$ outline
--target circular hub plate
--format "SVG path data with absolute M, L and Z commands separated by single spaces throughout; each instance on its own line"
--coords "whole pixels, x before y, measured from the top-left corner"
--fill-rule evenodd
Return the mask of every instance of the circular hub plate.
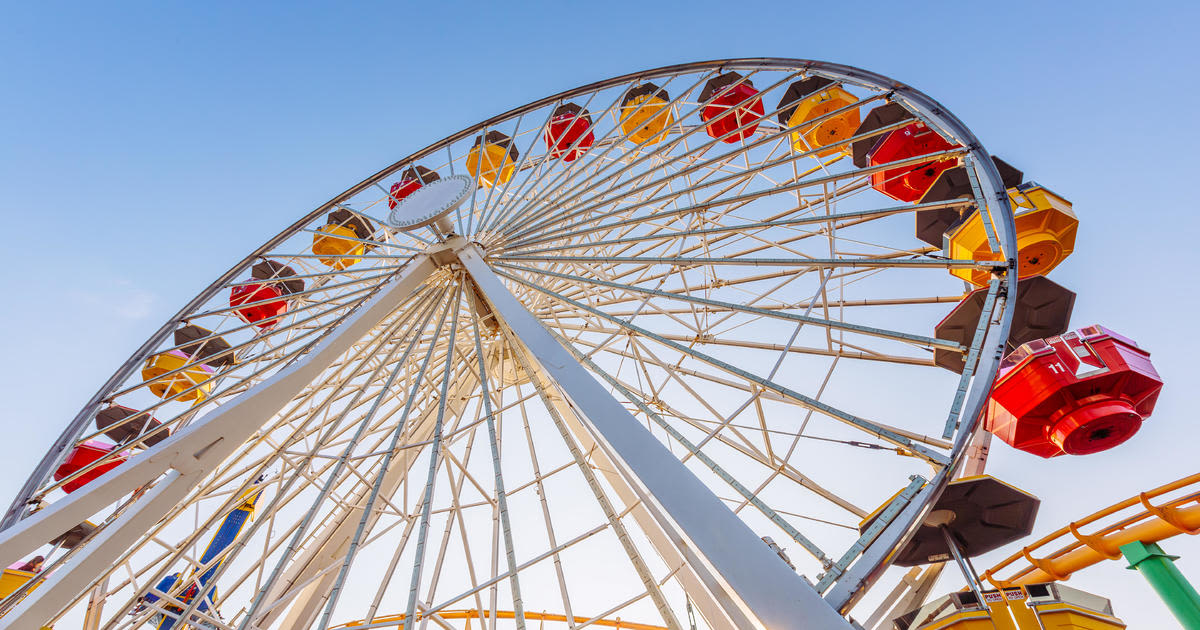
M 433 224 L 439 219 L 446 216 L 468 198 L 474 187 L 472 179 L 464 175 L 453 175 L 425 185 L 397 203 L 388 216 L 387 223 L 393 227 L 407 231 Z

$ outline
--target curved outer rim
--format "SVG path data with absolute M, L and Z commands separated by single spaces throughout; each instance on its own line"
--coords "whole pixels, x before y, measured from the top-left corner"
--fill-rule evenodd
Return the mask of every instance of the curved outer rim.
M 130 375 L 145 354 L 163 341 L 174 330 L 175 324 L 226 286 L 242 269 L 324 213 L 399 169 L 496 123 L 574 96 L 632 81 L 726 66 L 812 71 L 864 87 L 891 91 L 891 99 L 901 101 L 932 125 L 968 149 L 979 174 L 983 197 L 988 201 L 996 233 L 1008 265 L 999 296 L 1016 295 L 1016 239 L 1011 207 L 999 174 L 986 150 L 966 125 L 933 98 L 901 82 L 873 72 L 846 65 L 812 60 L 781 58 L 739 58 L 685 63 L 632 73 L 576 87 L 512 109 L 465 128 L 399 160 L 373 174 L 307 214 L 234 265 L 177 312 L 127 359 L 88 401 L 55 442 L 31 474 L 0 521 L 0 531 L 20 520 L 28 499 L 55 468 L 80 429 L 89 422 L 106 392 Z M 882 535 L 894 539 L 893 543 L 877 549 L 873 547 L 846 573 L 826 599 L 844 612 L 886 566 L 892 550 L 905 542 L 963 461 L 970 439 L 978 425 L 1011 327 L 1012 311 L 1002 299 L 986 336 L 960 417 L 960 423 L 951 454 L 951 465 L 941 470 L 892 527 L 904 529 L 897 534 L 890 529 Z

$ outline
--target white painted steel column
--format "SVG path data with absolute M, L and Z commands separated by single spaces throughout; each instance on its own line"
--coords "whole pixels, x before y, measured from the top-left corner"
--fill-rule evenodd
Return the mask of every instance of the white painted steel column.
M 373 298 L 360 307 L 307 354 L 226 405 L 221 406 L 164 441 L 133 456 L 129 460 L 90 483 L 86 491 L 70 495 L 0 533 L 0 561 L 6 565 L 33 552 L 57 534 L 66 531 L 145 484 L 158 480 L 154 487 L 104 530 L 51 578 L 4 617 L 5 627 L 35 628 L 67 607 L 145 532 L 183 498 L 204 478 L 353 344 L 396 309 L 396 304 L 418 287 L 437 267 L 428 255 L 419 255 Z
M 852 627 L 820 597 L 807 581 L 792 570 L 704 484 L 595 380 L 514 297 L 485 262 L 481 250 L 471 243 L 458 250 L 459 258 L 501 321 L 513 331 L 543 371 L 550 376 L 567 399 L 574 414 L 578 416 L 676 546 L 663 555 L 681 555 L 692 560 L 692 569 L 701 577 L 716 602 L 726 608 L 739 627 L 779 630 L 789 628 L 845 630 Z M 663 541 L 651 538 L 657 546 Z

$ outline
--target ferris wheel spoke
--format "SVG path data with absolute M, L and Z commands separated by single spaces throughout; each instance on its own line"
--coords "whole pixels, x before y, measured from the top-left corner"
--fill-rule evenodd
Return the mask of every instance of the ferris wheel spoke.
M 552 256 L 500 255 L 495 258 L 503 261 L 600 263 L 605 262 L 612 264 L 669 265 L 685 267 L 723 265 L 744 266 L 773 266 L 834 268 L 889 267 L 992 270 L 1005 264 L 996 261 L 961 259 L 898 258 L 893 254 L 888 255 L 853 258 L 752 258 L 732 257 L 710 258 L 686 257 L 616 257 L 588 256 Z M 908 256 L 908 251 L 900 254 Z
M 620 393 L 650 419 L 687 450 L 690 456 L 694 456 L 715 473 L 720 479 L 728 484 L 747 501 L 783 530 L 795 541 L 822 563 L 829 561 L 824 552 L 747 488 L 739 482 L 714 460 L 705 453 L 656 413 L 639 397 L 569 344 L 564 344 L 573 355 Z
M 932 358 L 926 358 L 887 354 L 874 351 L 859 351 L 840 349 L 841 345 L 850 348 L 849 344 L 835 343 L 839 348 L 833 350 L 808 346 L 775 344 L 749 341 L 697 341 L 697 337 L 669 334 L 663 334 L 663 338 L 682 343 L 736 347 L 827 357 L 846 358 L 851 359 L 930 367 L 934 366 Z M 623 329 L 592 325 L 587 326 L 567 324 L 562 324 L 559 328 L 584 332 L 593 332 L 618 336 L 628 332 Z
M 626 292 L 720 308 L 733 312 L 748 313 L 763 317 L 776 318 L 801 323 L 806 323 L 829 328 L 907 342 L 926 348 L 940 348 L 959 352 L 967 349 L 957 343 L 924 336 L 815 317 L 765 309 L 756 307 L 695 296 L 685 293 L 678 293 L 607 281 L 596 278 L 589 278 L 576 275 L 545 271 L 514 265 L 499 263 L 498 266 L 533 275 L 546 275 L 563 279 L 616 289 Z
M 802 231 L 789 237 L 780 238 L 770 245 L 760 245 L 750 248 L 740 250 L 730 255 L 739 256 L 775 248 L 780 248 L 811 237 L 829 233 L 833 230 L 828 226 L 815 232 Z M 724 234 L 704 239 L 699 243 L 681 247 L 676 255 L 680 255 L 710 249 L 719 244 L 724 248 L 730 247 L 743 237 L 737 234 Z M 812 212 L 816 210 L 817 202 L 813 201 L 798 205 L 791 210 L 775 214 L 767 219 L 772 221 L 795 215 L 801 211 Z M 708 219 L 711 224 L 724 216 L 731 215 L 735 211 L 741 209 L 745 204 L 728 206 L 722 214 Z M 864 182 L 851 182 L 838 192 L 852 193 L 862 189 Z M 869 217 L 854 220 L 848 224 L 864 223 L 874 219 Z M 823 204 L 828 198 L 823 196 L 819 201 Z M 643 252 L 653 251 L 653 247 L 647 247 Z M 838 227 L 834 223 L 833 228 Z
M 663 282 L 673 274 L 681 274 L 690 267 L 683 265 L 671 264 L 666 271 L 651 274 L 657 263 L 646 262 L 635 265 L 625 265 L 619 273 L 614 273 L 623 258 L 646 261 L 648 257 L 584 257 L 588 259 L 586 267 L 576 261 L 574 265 L 582 272 L 592 273 L 599 271 L 606 274 L 611 281 L 622 280 L 639 273 L 635 281 L 645 283 L 656 280 Z M 715 272 L 710 274 L 711 281 L 691 288 L 693 292 L 752 283 L 777 278 L 787 278 L 827 268 L 818 263 L 834 259 L 821 259 L 801 257 L 799 259 L 813 264 L 805 265 L 800 272 L 791 270 L 733 277 L 718 277 Z M 851 275 L 892 266 L 888 262 L 911 255 L 907 260 L 916 261 L 916 265 L 904 263 L 900 266 L 928 266 L 939 267 L 946 259 L 923 259 L 915 258 L 931 252 L 916 250 L 912 252 L 894 252 L 866 257 L 869 261 L 879 261 L 885 264 L 850 269 L 843 274 Z M 743 255 L 756 253 L 764 248 L 753 248 L 730 253 L 722 258 L 706 258 L 702 260 L 725 260 L 729 261 L 762 260 L 755 258 L 742 258 Z M 578 297 L 585 295 L 583 288 L 575 287 L 564 291 L 567 296 Z M 552 257 L 556 264 L 565 265 L 573 264 L 569 256 Z M 836 259 L 852 265 L 861 257 Z M 497 256 L 497 260 L 522 260 L 517 256 L 509 257 Z M 661 257 L 649 257 L 652 260 L 669 260 Z M 678 260 L 686 257 L 674 256 L 670 260 Z M 832 274 L 832 279 L 842 278 L 837 274 Z M 606 265 L 604 261 L 616 261 Z M 990 267 L 997 263 L 985 263 Z M 794 258 L 777 260 L 798 260 Z
M 545 409 L 550 416 L 578 469 L 582 474 L 603 512 L 609 525 L 619 540 L 626 554 L 666 624 L 673 630 L 683 630 L 645 561 L 633 543 L 611 500 L 601 487 L 594 473 L 580 451 L 579 447 L 563 419 L 558 406 L 552 400 L 541 378 L 519 348 L 510 330 L 501 328 L 514 350 L 513 354 L 521 368 L 528 375 Z
M 478 214 L 486 213 L 486 208 L 491 208 L 493 195 L 497 187 L 493 184 L 488 189 L 483 209 L 477 209 L 476 200 L 478 198 L 477 191 L 473 192 L 470 212 L 468 216 L 468 223 L 467 227 L 468 233 L 475 233 L 474 217 Z M 520 134 L 521 123 L 524 121 L 524 114 L 521 114 L 516 120 L 510 141 L 514 141 Z M 532 138 L 525 154 L 526 160 L 531 152 L 532 143 L 536 142 L 536 137 Z M 483 149 L 483 142 L 487 136 L 486 126 L 484 130 L 480 135 L 481 142 L 480 149 Z M 480 173 L 484 172 L 484 164 L 481 162 L 478 168 Z M 503 200 L 502 196 L 499 201 Z
M 624 168 L 599 181 L 590 178 L 578 183 L 564 193 L 564 189 L 581 171 L 567 168 L 558 178 L 542 189 L 531 190 L 530 196 L 535 200 L 542 199 L 559 198 L 560 202 L 567 203 L 574 199 L 570 194 L 585 189 L 585 184 L 594 186 L 609 180 L 614 180 L 645 160 L 635 160 Z M 537 212 L 537 203 L 529 202 L 523 206 L 515 208 L 510 214 L 510 218 L 495 230 L 506 237 L 511 231 L 544 215 L 544 212 Z M 701 76 L 677 97 L 666 104 L 665 109 L 671 112 L 682 103 L 684 98 L 703 82 L 712 75 L 712 70 Z M 669 126 L 639 144 L 638 148 L 648 142 L 657 142 L 662 140 L 664 135 L 668 133 Z M 605 157 L 620 146 L 619 142 L 613 142 L 597 157 Z M 629 139 L 630 134 L 625 133 L 618 139 L 622 141 Z M 664 84 L 664 88 L 668 88 L 675 77 L 670 77 L 668 81 Z M 679 139 L 668 141 L 668 147 L 673 147 Z M 605 169 L 615 163 L 610 161 L 600 168 Z M 615 127 L 608 133 L 616 133 Z
M 821 308 L 834 307 L 839 308 L 881 306 L 910 306 L 934 304 L 957 303 L 964 297 L 960 294 L 956 295 L 875 299 L 841 300 L 831 300 L 827 302 L 821 299 L 810 301 L 774 305 L 768 304 L 759 306 L 759 308 L 774 310 L 804 309 L 813 306 Z M 638 301 L 633 296 L 608 300 L 597 300 L 593 305 L 603 308 L 611 315 L 619 317 L 630 317 L 637 313 L 633 310 L 607 310 L 611 307 Z M 671 315 L 692 314 L 696 310 L 692 308 L 660 308 L 659 313 Z M 549 315 L 555 316 L 571 313 L 570 309 L 560 306 L 545 312 Z M 729 311 L 715 307 L 703 309 L 704 313 L 721 313 Z
M 483 231 L 492 214 L 499 208 L 504 206 L 508 198 L 507 194 L 512 183 L 513 179 L 503 183 L 503 189 L 493 205 L 492 196 L 496 186 L 490 187 L 487 201 L 479 213 L 478 228 L 476 228 L 474 220 L 474 212 L 469 218 L 467 228 L 469 233 L 477 233 Z M 519 173 L 529 166 L 538 166 L 543 160 L 536 164 L 531 164 L 529 161 L 534 152 L 537 141 L 544 136 L 553 115 L 552 111 L 548 111 L 537 131 L 527 134 L 529 141 L 514 168 L 514 173 Z M 519 137 L 521 125 L 524 120 L 524 115 L 517 118 L 511 140 L 514 144 Z M 482 134 L 481 138 L 486 138 L 486 134 Z
M 654 340 L 678 352 L 700 360 L 726 372 L 758 384 L 816 410 L 834 419 L 839 420 L 900 447 L 910 450 L 913 454 L 937 465 L 946 465 L 948 461 L 945 456 L 914 443 L 910 440 L 884 428 L 875 423 L 822 403 L 790 389 L 752 374 L 709 355 L 694 350 L 680 343 L 665 338 L 634 324 L 613 318 L 589 306 L 540 287 L 524 279 L 501 272 L 496 272 L 500 275 L 539 290 L 582 310 L 590 312 L 626 330 Z
M 682 215 L 689 215 L 706 210 L 728 206 L 732 209 L 789 190 L 798 190 L 815 185 L 828 184 L 844 179 L 857 180 L 863 172 L 852 172 L 853 178 L 843 175 L 830 175 L 820 180 L 804 180 L 761 191 L 750 192 L 731 197 L 722 197 L 718 194 L 706 202 L 682 206 L 676 209 L 652 211 L 648 215 L 620 220 L 619 216 L 656 203 L 664 204 L 676 200 L 678 196 L 627 205 L 615 210 L 611 210 L 588 218 L 588 223 L 595 223 L 594 226 L 572 229 L 577 224 L 565 222 L 563 227 L 538 234 L 538 238 L 521 241 L 504 242 L 503 247 L 505 251 L 552 242 L 556 242 L 607 231 L 614 227 L 634 226 L 644 223 L 658 221 Z M 811 209 L 812 204 L 802 204 L 782 217 L 795 211 Z M 616 222 L 600 223 L 607 218 L 617 218 Z M 872 212 L 868 211 L 858 218 L 870 218 Z
M 289 480 L 279 491 L 276 498 L 273 502 L 271 508 L 283 501 L 291 487 L 296 481 L 302 479 L 315 486 L 320 475 L 308 476 L 302 466 L 293 466 L 293 469 L 297 474 L 292 475 Z M 191 603 L 196 604 L 203 600 L 208 590 L 214 586 L 216 582 L 215 578 L 220 576 L 225 567 L 224 565 L 215 572 L 214 579 L 210 580 L 206 588 L 199 597 Z M 242 542 L 230 547 L 226 552 L 230 554 L 235 554 L 240 550 L 246 539 Z M 329 438 L 336 434 L 335 430 L 339 423 L 335 423 L 327 428 L 326 437 Z M 327 466 L 329 468 L 333 468 L 340 462 L 331 459 Z M 432 313 L 432 308 L 435 302 L 432 300 L 428 300 L 428 307 Z M 326 440 L 318 440 L 318 444 L 314 446 L 314 450 L 320 448 L 320 444 Z M 297 489 L 291 497 L 297 496 L 302 489 Z M 162 578 L 162 573 L 155 577 L 154 582 Z M 198 530 L 195 536 L 199 536 L 204 530 Z M 338 476 L 336 470 L 330 478 Z M 298 523 L 292 528 L 298 528 L 302 523 Z M 281 537 L 278 542 L 281 543 L 285 539 Z M 257 528 L 252 526 L 251 531 Z M 377 370 L 383 368 L 382 364 Z M 387 392 L 385 388 L 381 393 Z M 382 345 L 383 341 L 378 342 Z M 367 422 L 365 418 L 363 422 Z
M 509 212 L 510 201 L 515 204 L 526 196 L 525 189 L 536 190 L 537 186 L 551 170 L 550 167 L 555 159 L 551 153 L 547 152 L 540 157 L 532 167 L 540 171 L 536 177 L 526 176 L 511 197 L 502 194 L 500 201 L 486 221 L 481 219 L 478 234 L 488 233 L 504 214 Z M 521 172 L 525 161 L 531 156 L 538 139 L 550 137 L 549 129 L 556 110 L 549 110 L 543 124 L 535 134 L 522 159 L 522 163 L 517 165 L 515 172 Z M 581 135 L 561 152 L 571 156 L 586 136 Z M 614 99 L 595 119 L 603 119 L 617 103 Z M 588 111 L 596 93 L 592 93 L 582 106 L 583 111 Z M 505 184 L 505 194 L 512 184 L 511 180 Z M 608 134 L 600 137 L 599 142 L 604 142 Z M 563 172 L 573 172 L 573 169 L 567 169 Z M 606 147 L 604 154 L 612 148 Z
M 458 310 L 461 304 L 461 286 L 454 288 L 454 315 L 451 320 L 450 342 L 442 384 L 441 396 L 438 401 L 437 419 L 434 426 L 433 437 L 434 442 L 430 448 L 430 461 L 428 475 L 421 501 L 421 513 L 414 553 L 415 557 L 405 619 L 405 630 L 410 630 L 415 619 L 419 586 L 424 565 L 425 549 L 430 521 L 430 512 L 432 508 L 434 486 L 437 470 L 441 461 L 441 441 L 447 394 L 452 366 L 451 358 L 458 318 Z M 425 372 L 432 356 L 432 343 L 419 371 Z M 417 392 L 415 387 L 405 407 L 410 407 Z M 441 327 L 443 322 L 439 322 L 436 336 L 440 336 Z M 322 625 L 326 624 L 327 618 L 322 620 Z M 327 608 L 326 618 L 329 612 Z
M 658 166 L 664 168 L 674 162 L 683 159 L 695 151 L 703 153 L 717 146 L 729 135 L 738 133 L 747 128 L 759 124 L 758 119 L 741 125 L 722 136 L 711 138 L 695 148 L 689 150 Z M 648 159 L 649 155 L 634 160 L 621 169 L 599 180 L 584 180 L 580 185 L 587 184 L 585 189 L 600 190 L 604 189 L 601 185 L 611 180 L 616 180 L 622 174 L 632 169 Z M 674 147 L 682 144 L 686 147 L 687 138 L 698 132 L 702 127 L 695 127 L 685 131 L 671 143 Z M 714 118 L 711 122 L 720 121 L 734 114 L 736 110 L 731 108 Z M 560 198 L 557 203 L 561 205 L 574 201 L 579 195 L 572 196 L 568 195 L 564 198 Z M 702 108 L 704 104 L 697 102 L 693 109 L 684 113 L 684 117 L 697 112 Z M 768 91 L 788 81 L 792 77 L 785 77 L 764 91 Z M 756 146 L 756 142 L 743 146 L 743 151 L 749 146 Z M 738 82 L 749 79 L 753 72 Z M 572 213 L 565 218 L 571 218 L 576 213 Z M 538 223 L 531 227 L 536 230 Z M 586 203 L 587 199 L 580 203 Z
M 710 176 L 718 172 L 711 167 L 740 155 L 745 156 L 749 150 L 774 139 L 767 137 L 742 146 L 739 152 L 721 155 L 650 181 L 615 197 L 608 197 L 602 201 L 591 200 L 585 205 L 553 220 L 558 224 L 569 225 L 569 220 L 620 201 L 663 186 L 676 177 L 686 176 L 701 170 L 708 170 Z M 770 194 L 791 192 L 796 193 L 806 188 L 822 183 L 867 175 L 885 169 L 881 167 L 854 170 L 844 173 L 827 173 L 824 177 L 814 180 L 801 179 L 825 168 L 823 164 L 794 174 L 797 184 L 773 184 L 767 189 Z M 814 150 L 786 154 L 780 157 L 757 163 L 754 168 L 748 168 L 746 172 L 734 173 L 708 181 L 703 187 L 723 185 L 731 181 L 747 180 L 751 177 L 778 167 L 795 165 L 815 156 L 818 151 Z M 543 216 L 542 220 L 521 230 L 504 234 L 506 242 L 521 242 L 539 234 L 538 229 L 543 238 L 555 232 L 547 229 L 551 224 L 549 219 Z M 878 129 L 831 144 L 830 147 L 840 147 L 880 136 L 907 124 L 902 122 L 885 126 Z M 689 186 L 682 191 L 659 197 L 640 198 L 625 209 L 631 209 L 663 203 L 668 199 L 677 198 L 692 191 Z M 886 164 L 886 168 L 900 167 L 910 163 L 916 163 L 914 158 L 907 162 L 899 161 Z M 713 147 L 712 141 L 699 146 L 699 151 L 705 151 Z M 558 199 L 552 207 L 563 207 L 569 200 Z M 663 170 L 670 162 L 657 166 Z M 548 209 L 543 211 L 543 215 L 549 215 Z
M 613 246 L 620 246 L 649 241 L 668 241 L 680 238 L 702 237 L 712 235 L 737 234 L 742 235 L 755 231 L 765 232 L 777 228 L 792 228 L 803 225 L 826 224 L 831 222 L 869 218 L 874 219 L 928 210 L 963 208 L 973 203 L 963 200 L 925 203 L 797 218 L 727 225 L 723 225 L 663 233 L 641 234 L 606 240 L 566 243 L 553 247 L 527 249 L 519 246 L 505 246 L 503 252 L 528 255 L 583 249 L 597 249 Z M 607 228 L 633 226 L 661 219 L 669 220 L 679 218 L 683 213 L 672 210 L 655 216 L 648 216 L 607 224 Z M 564 240 L 578 234 L 563 235 Z M 801 231 L 800 234 L 809 235 L 815 233 Z M 847 224 L 838 227 L 847 227 L 852 224 Z
M 675 411 L 674 414 L 698 429 L 704 432 L 704 436 L 697 444 L 697 448 L 701 449 L 711 440 L 715 439 L 739 451 L 760 463 L 774 474 L 782 473 L 793 481 L 852 514 L 861 517 L 866 515 L 866 511 L 834 493 L 789 466 L 787 462 L 790 457 L 780 460 L 770 459 L 767 455 L 756 449 L 749 441 L 742 438 L 743 446 L 723 435 L 723 429 L 733 426 L 732 421 L 740 411 L 739 409 L 722 420 L 708 421 L 712 426 L 707 426 L 705 422 Z M 641 346 L 643 352 L 671 378 L 687 389 L 692 396 L 698 400 L 704 398 L 673 369 L 662 361 L 652 350 L 639 342 L 635 341 L 635 345 Z M 764 393 L 761 388 L 747 387 L 744 391 L 752 396 L 754 402 L 761 401 Z M 788 435 L 794 435 L 793 443 L 803 436 L 804 425 Z M 721 414 L 715 410 L 711 410 L 713 417 L 720 418 Z
M 682 413 L 664 401 L 646 397 L 642 397 L 644 403 L 662 406 L 664 413 L 681 420 L 706 434 L 706 439 L 714 439 L 744 456 L 758 463 L 771 472 L 767 482 L 779 475 L 811 491 L 853 515 L 862 519 L 868 512 L 825 488 L 787 463 L 787 458 L 771 459 L 748 444 L 731 439 L 719 430 L 714 431 L 706 422 L 711 422 Z M 651 352 L 645 352 L 645 356 L 698 400 L 704 398 L 680 375 L 698 376 L 694 370 L 682 370 L 665 364 Z M 729 383 L 711 375 L 705 375 L 701 377 L 708 381 L 725 385 Z M 616 379 L 622 386 L 633 392 L 638 392 L 637 388 L 630 384 Z M 776 402 L 787 402 L 781 396 Z M 592 345 L 586 342 L 581 342 L 585 345 Z M 751 393 L 748 386 L 745 391 Z M 718 422 L 724 426 L 728 423 Z M 793 435 L 790 431 L 785 434 Z M 796 435 L 796 439 L 802 436 Z
M 542 474 L 538 452 L 533 439 L 530 417 L 527 407 L 528 401 L 539 394 L 535 389 L 528 397 L 521 395 L 518 407 L 526 446 L 528 450 L 538 502 L 549 550 L 525 565 L 531 565 L 542 559 L 551 558 L 555 574 L 555 581 L 562 606 L 568 618 L 573 618 L 573 610 L 560 553 L 571 545 L 607 528 L 607 524 L 601 525 L 586 534 L 564 544 L 559 544 L 546 492 L 545 481 L 549 476 Z M 569 466 L 574 469 L 574 461 L 563 465 L 564 470 Z M 522 386 L 518 383 L 517 390 L 520 396 Z
M 656 357 L 650 349 L 642 345 L 643 352 L 652 358 L 656 364 L 673 377 L 680 374 L 694 377 L 742 391 L 758 398 L 774 402 L 800 406 L 806 409 L 806 418 L 797 431 L 791 432 L 798 438 L 803 436 L 803 430 L 815 409 L 786 396 L 772 391 L 766 391 L 756 387 L 751 381 L 734 381 L 701 371 L 680 366 L 674 363 L 670 364 Z M 878 426 L 911 440 L 932 446 L 939 449 L 948 449 L 951 445 L 946 441 L 876 421 Z M 827 373 L 823 383 L 816 393 L 816 398 L 819 399 L 832 373 L 833 363 Z M 810 353 L 825 356 L 830 356 L 835 359 L 846 358 L 845 354 L 816 352 L 814 348 Z M 886 360 L 880 357 L 876 360 Z
M 676 212 L 687 213 L 728 205 L 744 203 L 762 198 L 839 182 L 843 180 L 853 180 L 866 177 L 879 172 L 927 163 L 932 160 L 955 159 L 965 154 L 967 150 L 959 148 L 911 158 L 902 159 L 876 166 L 872 166 L 806 179 L 776 187 L 771 187 L 739 195 L 720 198 L 679 208 Z M 644 207 L 651 207 L 673 201 L 687 192 L 680 191 L 654 198 L 638 201 L 616 209 L 588 216 L 586 221 L 594 222 Z M 567 217 L 560 217 L 557 222 L 560 227 L 536 232 L 530 230 L 514 236 L 510 241 L 514 244 L 528 244 L 558 239 L 574 225 L 566 221 Z M 706 186 L 712 186 L 747 177 L 746 173 L 737 173 L 706 182 Z M 572 211 L 571 217 L 593 209 L 600 209 L 602 206 Z M 527 234 L 539 238 L 521 240 Z M 793 160 L 796 156 L 790 156 L 784 160 Z
M 511 522 L 501 464 L 495 417 L 492 407 L 491 394 L 480 333 L 481 323 L 479 312 L 480 307 L 473 291 L 468 296 L 470 303 L 477 363 L 479 372 L 480 395 L 480 409 L 485 418 L 488 434 L 488 441 L 493 467 L 493 483 L 496 506 L 497 522 L 503 539 L 506 564 L 510 576 L 510 585 L 515 621 L 518 630 L 524 630 L 526 623 L 515 555 Z M 495 590 L 492 594 L 493 605 L 495 600 Z
M 243 621 L 243 626 L 252 621 L 258 623 L 257 616 L 260 607 L 273 591 L 275 584 L 288 561 L 292 559 L 298 550 L 301 537 L 305 534 L 316 513 L 316 507 L 333 489 L 335 482 L 345 467 L 355 443 L 367 426 L 370 418 L 366 417 L 359 421 L 355 439 L 344 449 L 332 472 L 328 475 L 327 480 L 313 505 L 304 516 L 291 539 L 288 547 L 279 558 L 271 575 L 261 586 Z M 405 348 L 402 357 L 396 364 L 393 374 L 397 374 L 404 368 L 407 358 L 416 346 L 424 330 L 432 319 L 438 303 L 445 300 L 445 291 L 441 291 L 437 299 L 431 300 L 424 309 L 421 322 L 410 332 L 411 338 Z M 379 401 L 388 391 L 383 388 L 377 398 Z M 283 591 L 287 591 L 290 585 L 285 585 Z M 430 343 L 429 354 L 434 349 Z M 398 344 L 393 351 L 399 351 Z M 382 363 L 378 369 L 384 368 Z M 408 405 L 412 403 L 410 398 Z
M 549 171 L 544 171 L 537 181 L 531 182 L 530 193 L 523 195 L 535 200 L 552 198 L 575 178 L 584 174 L 581 168 L 565 169 L 558 173 L 555 179 L 539 190 L 537 186 Z M 613 126 L 597 142 L 611 141 L 600 152 L 590 156 L 589 167 L 604 160 L 625 141 L 629 140 L 631 134 L 623 133 L 618 137 L 609 137 L 618 132 L 619 127 Z M 506 232 L 509 226 L 519 221 L 523 223 L 526 218 L 533 218 L 528 214 L 537 208 L 536 203 L 527 203 L 509 212 L 509 218 L 503 223 L 496 227 L 494 231 L 500 233 Z M 668 108 L 673 108 L 682 95 L 667 105 Z M 611 160 L 596 168 L 605 168 L 613 163 Z M 675 77 L 670 77 L 664 86 L 668 88 Z M 613 104 L 609 106 L 609 110 L 617 103 L 614 97 Z M 700 83 L 698 82 L 690 88 L 694 89 Z

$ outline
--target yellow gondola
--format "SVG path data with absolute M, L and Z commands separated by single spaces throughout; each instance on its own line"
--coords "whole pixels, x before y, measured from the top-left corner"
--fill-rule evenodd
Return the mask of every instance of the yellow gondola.
M 24 571 L 10 568 L 3 570 L 2 576 L 0 576 L 0 599 L 6 598 L 35 577 L 36 573 L 29 571 Z M 31 587 L 30 591 L 36 588 L 41 582 Z
M 1073 252 L 1079 222 L 1072 210 L 1071 203 L 1035 182 L 1028 182 L 1008 191 L 1009 197 L 1014 206 L 1018 254 L 1018 278 L 1047 274 Z M 1002 254 L 993 251 L 989 243 L 982 215 L 977 209 L 961 224 L 946 235 L 946 253 L 951 259 L 988 260 L 1000 260 Z M 990 279 L 990 272 L 980 269 L 953 269 L 951 273 L 977 286 L 986 286 Z
M 345 209 L 338 209 L 328 215 L 326 225 L 318 229 L 313 239 L 312 250 L 322 264 L 340 271 L 356 264 L 370 247 L 369 243 L 363 242 L 371 240 L 374 234 L 374 225 L 369 221 Z
M 853 108 L 815 123 L 806 125 L 804 123 L 827 115 L 838 110 L 854 105 L 858 101 L 855 97 L 829 79 L 813 76 L 792 84 L 785 93 L 780 104 L 779 122 L 786 127 L 799 127 L 791 133 L 793 149 L 798 152 L 809 151 L 836 144 L 851 137 L 861 123 L 858 108 Z M 851 145 L 845 144 L 816 152 L 818 157 L 826 157 L 840 153 L 847 155 L 852 153 Z
M 667 91 L 652 83 L 644 83 L 628 90 L 622 100 L 620 111 L 620 125 L 622 132 L 628 136 L 630 141 L 639 144 L 657 144 L 665 138 L 664 130 L 674 124 L 672 110 L 669 106 L 670 97 Z
M 213 336 L 212 331 L 196 325 L 186 325 L 175 331 L 174 340 L 178 348 L 149 357 L 142 368 L 141 375 L 151 393 L 161 398 L 167 398 L 179 395 L 175 400 L 200 402 L 206 398 L 212 389 L 212 378 L 215 373 L 215 368 L 233 366 L 237 361 L 223 337 Z
M 149 358 L 143 368 L 141 374 L 151 393 L 161 398 L 167 398 L 178 395 L 177 401 L 201 401 L 211 393 L 212 385 L 209 380 L 214 373 L 212 368 L 203 364 L 193 363 L 191 356 L 178 351 L 169 351 Z M 164 375 L 175 370 L 180 370 L 168 376 Z
M 509 137 L 497 131 L 490 131 L 485 136 L 477 137 L 474 145 L 468 153 L 466 160 L 467 169 L 483 187 L 489 188 L 497 184 L 507 183 L 512 177 L 519 154 Z

